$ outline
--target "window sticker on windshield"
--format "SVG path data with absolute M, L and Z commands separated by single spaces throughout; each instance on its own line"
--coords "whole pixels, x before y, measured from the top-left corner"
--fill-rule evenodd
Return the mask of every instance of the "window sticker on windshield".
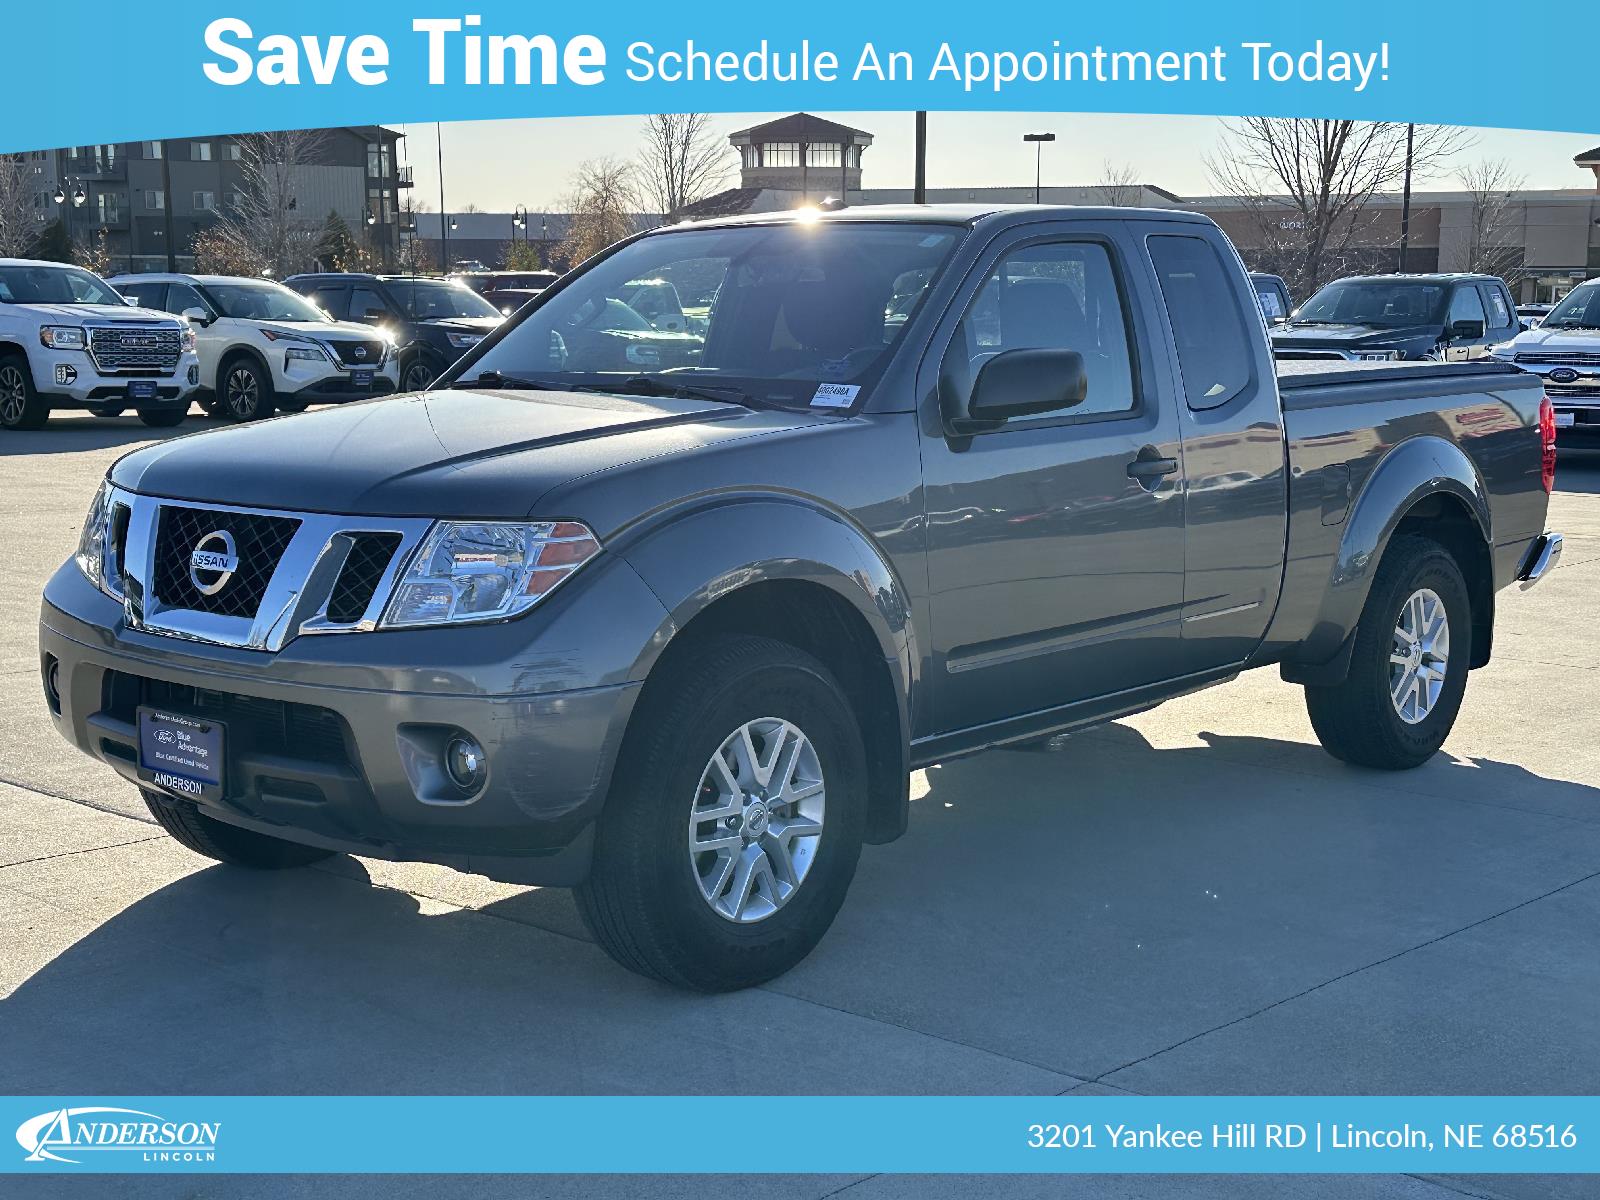
M 854 401 L 860 390 L 860 385 L 823 383 L 819 385 L 810 403 L 814 407 L 849 407 Z

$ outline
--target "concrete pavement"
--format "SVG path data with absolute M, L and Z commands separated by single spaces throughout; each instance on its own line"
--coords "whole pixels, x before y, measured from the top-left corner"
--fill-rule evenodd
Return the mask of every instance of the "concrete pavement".
M 1474 676 L 1449 751 L 1415 772 L 1389 775 L 1344 767 L 1316 748 L 1297 692 L 1266 671 L 1033 753 L 996 752 L 919 773 L 910 835 L 866 854 L 845 911 L 813 957 L 771 985 L 729 997 L 687 996 L 623 973 L 590 944 L 567 894 L 495 884 L 439 868 L 340 858 L 307 870 L 260 876 L 209 865 L 164 838 L 119 776 L 66 748 L 49 725 L 39 691 L 34 626 L 42 580 L 70 552 L 95 481 L 116 455 L 150 436 L 136 421 L 57 417 L 45 433 L 0 437 L 0 562 L 0 769 L 0 1093 L 1025 1093 L 1586 1093 L 1600 1077 L 1600 746 L 1591 732 L 1600 665 L 1589 631 L 1600 589 L 1600 456 L 1564 456 L 1550 525 L 1569 535 L 1563 567 L 1532 593 L 1503 593 L 1495 663 Z M 1585 1179 L 956 1179 L 805 1176 L 761 1179 L 760 1191 L 782 1196 L 1173 1196 L 1528 1197 L 1593 1195 Z M 115 1189 L 131 1196 L 746 1195 L 751 1181 L 747 1180 L 144 1179 Z M 87 1180 L 31 1180 L 25 1195 L 100 1195 Z

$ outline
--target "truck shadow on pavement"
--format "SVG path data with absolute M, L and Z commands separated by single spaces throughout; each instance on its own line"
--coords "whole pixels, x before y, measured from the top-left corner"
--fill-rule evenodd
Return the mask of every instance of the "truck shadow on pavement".
M 24 937 L 9 953 L 43 964 L 0 1004 L 0 1092 L 68 1095 L 314 1093 L 859 1093 L 1064 1091 L 1089 1078 L 1148 1092 L 1582 1094 L 1600 1077 L 1600 882 L 1600 792 L 1493 761 L 1440 759 L 1404 776 L 1351 770 L 1306 745 L 1263 738 L 1205 736 L 1201 745 L 1154 750 L 1134 728 L 1118 725 L 1068 739 L 1053 753 L 995 752 L 929 769 L 904 841 L 867 852 L 836 926 L 806 963 L 763 988 L 728 996 L 687 995 L 628 975 L 588 943 L 567 892 L 526 891 L 468 908 L 374 883 L 361 862 L 272 874 L 203 866 L 165 838 L 0 871 L 7 903 L 22 905 Z M 808 1045 L 776 1068 L 745 1037 Z
M 42 430 L 20 432 L 0 430 L 0 458 L 80 453 L 125 447 L 132 449 L 143 444 L 223 427 L 226 423 L 193 410 L 180 425 L 170 428 L 150 428 L 131 415 L 114 418 L 96 418 L 89 414 L 54 415 Z

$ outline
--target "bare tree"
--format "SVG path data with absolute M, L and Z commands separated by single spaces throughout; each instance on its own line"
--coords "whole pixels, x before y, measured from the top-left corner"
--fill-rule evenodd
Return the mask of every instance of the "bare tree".
M 722 189 L 732 170 L 733 148 L 710 127 L 708 113 L 684 113 L 680 114 L 654 114 L 647 116 L 637 165 L 640 196 L 653 211 L 667 216 Z
M 29 253 L 36 242 L 40 231 L 35 202 L 37 188 L 32 184 L 26 166 L 19 155 L 0 155 L 0 257 L 22 257 Z
M 203 248 L 209 258 L 242 262 L 259 261 L 279 277 L 313 268 L 323 233 L 323 222 L 299 209 L 299 195 L 305 168 L 313 161 L 326 136 L 321 130 L 290 130 L 249 135 L 239 139 L 241 188 L 238 206 L 195 240 L 197 257 Z
M 573 267 L 635 231 L 636 173 L 631 165 L 612 158 L 587 160 L 577 168 L 566 204 L 571 214 L 570 228 L 556 253 Z
M 1206 161 L 1219 191 L 1237 198 L 1257 238 L 1251 258 L 1286 277 L 1292 293 L 1306 296 L 1330 277 L 1352 267 L 1352 247 L 1369 235 L 1376 217 L 1369 204 L 1377 194 L 1396 188 L 1405 172 L 1407 129 L 1405 125 L 1344 120 L 1247 117 L 1230 124 L 1217 154 Z M 1438 174 L 1445 161 L 1471 143 L 1465 130 L 1436 126 L 1416 126 L 1412 159 L 1413 180 Z
M 1513 194 L 1524 185 L 1524 177 L 1515 173 L 1506 159 L 1484 159 L 1464 167 L 1457 174 L 1470 199 L 1470 227 L 1468 233 L 1467 271 L 1500 276 L 1513 286 L 1524 274 L 1523 253 Z
M 1127 207 L 1139 206 L 1143 198 L 1143 188 L 1135 168 L 1130 164 L 1116 164 L 1107 158 L 1103 164 L 1100 178 L 1094 186 L 1096 197 L 1099 203 L 1110 206 Z
M 76 265 L 102 277 L 111 274 L 112 257 L 109 245 L 109 234 L 105 228 L 100 228 L 87 243 L 74 244 L 73 261 Z

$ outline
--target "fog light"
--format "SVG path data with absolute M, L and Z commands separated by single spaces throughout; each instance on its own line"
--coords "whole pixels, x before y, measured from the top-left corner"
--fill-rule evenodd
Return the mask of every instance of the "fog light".
M 60 676 L 60 662 L 54 655 L 48 654 L 45 657 L 44 685 L 48 704 L 52 711 L 58 715 L 61 711 Z
M 187 380 L 190 385 L 198 385 L 199 377 L 198 365 L 192 365 L 188 368 L 187 375 Z
M 482 787 L 487 774 L 486 755 L 482 746 L 468 734 L 458 733 L 451 736 L 446 743 L 444 753 L 444 762 L 446 773 L 454 784 L 464 792 L 474 793 Z
M 77 375 L 76 368 L 69 364 L 57 364 L 54 371 L 56 384 L 60 386 L 70 385 L 76 381 Z

